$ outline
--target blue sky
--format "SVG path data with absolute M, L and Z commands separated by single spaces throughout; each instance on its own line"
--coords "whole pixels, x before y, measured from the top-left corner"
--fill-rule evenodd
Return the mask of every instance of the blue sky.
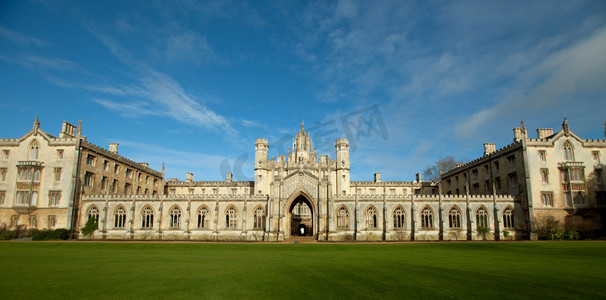
M 512 142 L 513 130 L 522 119 L 533 137 L 537 128 L 559 128 L 565 115 L 573 131 L 585 138 L 603 138 L 606 113 L 606 2 L 602 1 L 297 1 L 2 1 L 0 9 L 0 137 L 20 137 L 30 129 L 37 115 L 44 131 L 58 135 L 63 120 L 76 124 L 82 118 L 84 135 L 95 144 L 105 147 L 111 142 L 120 143 L 120 154 L 158 170 L 166 163 L 166 178 L 184 178 L 187 171 L 194 172 L 196 180 L 221 180 L 230 169 L 238 180 L 251 180 L 255 138 L 268 138 L 271 156 L 283 154 L 303 118 L 321 154 L 334 155 L 335 138 L 350 138 L 352 180 L 371 180 L 374 172 L 381 172 L 383 180 L 409 180 L 439 158 L 450 155 L 461 161 L 481 156 L 484 142 L 495 142 L 499 148 Z

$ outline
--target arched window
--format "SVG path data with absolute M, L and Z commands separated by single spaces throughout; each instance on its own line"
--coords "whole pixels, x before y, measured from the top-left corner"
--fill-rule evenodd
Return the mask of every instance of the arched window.
M 29 156 L 30 160 L 37 160 L 38 158 L 39 149 L 39 145 L 37 141 L 35 140 L 31 142 L 30 149 L 30 154 Z
M 399 206 L 394 209 L 393 215 L 394 225 L 394 229 L 404 229 L 405 225 L 405 216 L 404 209 L 400 206 Z
M 97 223 L 99 219 L 99 211 L 97 207 L 95 206 L 91 206 L 89 209 L 87 214 L 88 216 L 87 220 L 92 218 L 96 218 L 95 219 Z
M 372 229 L 377 228 L 377 217 L 376 208 L 373 206 L 371 206 L 367 208 L 365 213 L 366 227 L 368 229 Z
M 153 228 L 154 216 L 154 212 L 152 208 L 148 206 L 146 206 L 142 211 L 142 228 Z
M 338 209 L 337 214 L 337 228 L 342 229 L 348 229 L 349 227 L 349 222 L 348 211 L 346 207 L 344 206 L 342 206 Z
M 265 213 L 263 208 L 261 207 L 257 207 L 254 212 L 254 229 L 263 229 L 265 226 Z
M 198 211 L 198 215 L 197 226 L 199 228 L 208 228 L 208 224 L 209 212 L 208 208 L 206 206 L 202 206 Z
M 180 228 L 181 222 L 180 224 L 181 218 L 181 210 L 179 207 L 175 206 L 170 211 L 170 216 L 169 227 L 172 228 Z
M 41 171 L 40 170 L 36 170 L 34 174 L 34 182 L 39 182 L 40 180 Z
M 421 212 L 421 228 L 427 228 L 425 229 L 432 228 L 433 228 L 433 212 L 430 207 L 424 207 L 422 211 Z
M 572 144 L 571 145 L 570 141 L 566 141 L 563 146 L 564 156 L 565 160 L 568 161 L 574 161 L 574 150 Z
M 488 223 L 488 212 L 486 208 L 482 206 L 483 207 L 478 208 L 476 212 L 476 219 L 478 229 L 480 227 L 489 228 Z
M 460 228 L 461 226 L 461 213 L 459 208 L 455 206 L 453 206 L 449 211 L 449 227 L 452 228 Z
M 508 207 L 504 210 L 503 215 L 503 226 L 506 228 L 512 228 L 514 227 L 514 223 L 513 208 L 509 207 Z
M 115 220 L 114 227 L 117 228 L 123 228 L 125 227 L 126 219 L 126 211 L 122 205 L 115 210 L 115 212 L 114 216 Z
M 232 206 L 230 206 L 226 211 L 226 228 L 233 229 L 235 229 L 237 224 L 237 213 L 236 209 Z

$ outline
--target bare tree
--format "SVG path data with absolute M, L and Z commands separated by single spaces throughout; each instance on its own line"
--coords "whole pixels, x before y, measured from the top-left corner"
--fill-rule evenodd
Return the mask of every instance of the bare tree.
M 440 159 L 432 165 L 428 166 L 423 173 L 424 179 L 432 181 L 439 181 L 441 178 L 441 174 L 445 173 L 450 170 L 454 169 L 457 165 L 461 163 L 455 160 L 453 156 L 447 156 Z

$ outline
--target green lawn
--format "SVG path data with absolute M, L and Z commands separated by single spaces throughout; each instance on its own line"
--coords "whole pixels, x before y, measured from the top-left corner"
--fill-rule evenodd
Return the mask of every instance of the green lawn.
M 424 243 L 388 244 L 218 244 L 196 243 L 107 243 L 85 242 L 0 242 L 0 299 L 59 298 L 149 298 L 173 299 L 212 298 L 401 298 L 549 298 L 606 298 L 606 242 Z

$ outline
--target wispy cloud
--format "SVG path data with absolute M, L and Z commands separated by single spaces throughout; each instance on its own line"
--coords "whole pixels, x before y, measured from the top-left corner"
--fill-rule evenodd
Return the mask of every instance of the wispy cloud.
M 103 87 L 98 89 L 115 95 L 121 93 L 137 96 L 139 99 L 121 99 L 120 101 L 98 98 L 94 101 L 107 108 L 120 113 L 126 108 L 141 108 L 142 114 L 150 114 L 168 117 L 182 123 L 198 126 L 216 131 L 220 130 L 226 133 L 231 138 L 237 137 L 237 132 L 223 116 L 217 114 L 204 105 L 202 101 L 189 94 L 179 83 L 168 75 L 153 68 L 146 63 L 134 57 L 131 52 L 121 46 L 113 39 L 100 31 L 95 24 L 88 22 L 84 26 L 107 47 L 115 57 L 134 72 L 133 76 L 137 78 L 138 84 L 133 84 L 133 87 Z
M 527 70 L 524 77 L 529 78 L 540 79 L 539 83 L 523 90 L 512 90 L 505 99 L 494 106 L 479 111 L 473 114 L 466 120 L 457 126 L 454 131 L 457 136 L 463 138 L 476 134 L 488 123 L 512 115 L 519 115 L 521 110 L 526 114 L 530 114 L 553 107 L 561 107 L 588 95 L 606 95 L 606 55 L 606 26 L 597 30 L 589 37 L 552 54 Z M 595 103 L 594 109 L 606 108 L 605 103 Z M 571 104 L 570 108 L 574 109 Z
M 29 36 L 15 31 L 10 30 L 4 27 L 0 26 L 0 35 L 4 38 L 13 42 L 25 45 L 31 45 L 41 47 L 45 47 L 51 45 L 47 41 L 34 37 Z
M 213 55 L 211 49 L 203 36 L 194 32 L 188 30 L 186 31 L 173 34 L 166 40 L 166 47 L 165 54 L 169 61 L 178 62 L 190 62 L 198 63 L 203 60 L 204 60 Z

